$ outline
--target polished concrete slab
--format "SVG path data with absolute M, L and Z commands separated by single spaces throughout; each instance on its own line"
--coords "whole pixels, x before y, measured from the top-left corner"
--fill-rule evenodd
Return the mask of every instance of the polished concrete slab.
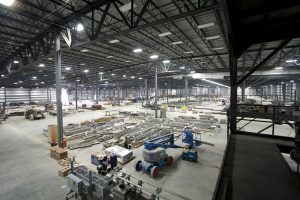
M 43 130 L 47 129 L 48 124 L 56 124 L 56 118 L 48 115 L 45 120 L 30 121 L 23 118 L 25 117 L 10 117 L 4 124 L 0 125 L 0 153 L 1 157 L 0 164 L 0 191 L 1 199 L 7 200 L 14 199 L 36 200 L 45 199 L 64 199 L 64 195 L 66 191 L 66 180 L 58 176 L 57 172 L 61 167 L 57 161 L 49 157 L 49 145 L 46 138 L 43 134 Z M 157 179 L 153 179 L 146 174 L 134 171 L 134 164 L 136 160 L 141 159 L 141 151 L 143 147 L 134 150 L 136 159 L 123 166 L 123 170 L 132 175 L 152 184 L 163 187 L 169 190 L 182 195 L 189 199 L 211 199 L 219 172 L 226 142 L 225 125 L 218 132 L 202 134 L 202 139 L 208 142 L 215 143 L 214 147 L 202 145 L 198 147 L 199 155 L 199 163 L 193 163 L 180 160 L 181 149 L 168 149 L 167 152 L 175 157 L 175 162 L 173 166 L 167 167 L 161 171 L 160 175 Z M 94 170 L 96 169 L 94 165 L 90 164 L 90 154 L 96 152 L 103 151 L 101 144 L 89 148 L 70 151 L 70 156 L 74 155 L 78 161 Z M 86 120 L 95 119 L 105 115 L 105 111 L 88 111 L 64 117 L 64 124 L 73 123 L 79 123 Z M 155 111 L 142 109 L 140 104 L 125 106 L 121 106 L 120 109 L 127 110 L 145 111 L 151 113 Z M 171 118 L 181 115 L 193 115 L 190 113 L 183 113 L 171 112 L 166 115 Z M 115 110 L 119 108 L 107 106 L 107 110 Z

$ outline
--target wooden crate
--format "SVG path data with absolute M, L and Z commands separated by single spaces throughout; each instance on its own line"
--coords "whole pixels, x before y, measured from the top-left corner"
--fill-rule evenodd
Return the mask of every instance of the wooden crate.
M 55 159 L 58 160 L 64 159 L 68 157 L 68 153 L 67 150 L 63 149 L 59 147 L 55 146 L 56 147 L 51 147 L 50 150 L 50 156 Z
M 66 177 L 68 174 L 71 168 L 68 166 L 69 167 L 65 167 L 59 170 L 58 171 L 58 175 L 62 177 Z

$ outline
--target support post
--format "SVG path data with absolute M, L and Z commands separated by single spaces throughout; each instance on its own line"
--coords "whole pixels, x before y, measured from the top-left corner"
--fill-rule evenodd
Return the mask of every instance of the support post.
M 282 91 L 283 101 L 283 105 L 285 105 L 286 101 L 286 84 L 284 84 L 286 83 L 282 84 Z
M 56 32 L 55 45 L 55 57 L 56 75 L 56 95 L 57 113 L 57 122 L 58 140 L 58 146 L 62 148 L 63 148 L 63 127 L 62 110 L 61 91 L 61 60 L 60 33 L 58 32 Z
M 236 128 L 237 112 L 237 88 L 238 84 L 237 79 L 237 58 L 238 58 L 237 54 L 237 50 L 233 43 L 233 39 L 231 34 L 229 34 L 229 56 L 230 76 L 231 89 L 230 102 L 230 128 L 231 134 L 236 132 Z
M 149 95 L 148 86 L 148 81 L 149 80 L 145 79 L 145 83 L 146 97 L 146 101 L 150 100 L 149 99 Z
M 117 100 L 118 98 L 117 103 L 119 107 L 120 105 L 120 90 L 119 83 L 117 83 Z
M 99 102 L 99 86 L 97 82 L 96 87 L 96 104 L 100 103 Z
M 157 103 L 158 101 L 158 93 L 157 95 L 158 91 L 157 74 L 158 72 L 157 69 L 157 64 L 155 67 L 155 118 L 158 118 L 158 109 L 157 111 L 158 107 Z
M 8 105 L 7 104 L 7 101 L 6 88 L 4 88 L 4 106 Z
M 185 76 L 185 104 L 187 107 L 188 103 L 188 86 L 187 73 Z
M 49 101 L 50 105 L 52 101 L 52 95 L 51 88 L 49 88 Z
M 78 109 L 78 90 L 77 86 L 78 88 L 78 84 L 76 81 L 75 86 L 75 104 L 76 112 Z

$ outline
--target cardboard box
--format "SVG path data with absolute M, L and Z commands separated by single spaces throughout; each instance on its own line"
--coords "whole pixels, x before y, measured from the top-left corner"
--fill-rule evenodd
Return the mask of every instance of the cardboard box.
M 48 143 L 53 143 L 58 140 L 58 136 L 57 127 L 56 125 L 48 125 Z

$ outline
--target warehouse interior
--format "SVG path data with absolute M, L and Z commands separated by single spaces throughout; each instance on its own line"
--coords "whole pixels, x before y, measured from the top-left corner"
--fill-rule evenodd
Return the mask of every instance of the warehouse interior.
M 249 1 L 245 0 L 0 0 L 0 195 L 2 200 L 61 200 L 65 199 L 96 200 L 232 200 L 265 199 L 280 200 L 284 199 L 295 200 L 300 198 L 300 29 L 300 5 L 298 0 Z

